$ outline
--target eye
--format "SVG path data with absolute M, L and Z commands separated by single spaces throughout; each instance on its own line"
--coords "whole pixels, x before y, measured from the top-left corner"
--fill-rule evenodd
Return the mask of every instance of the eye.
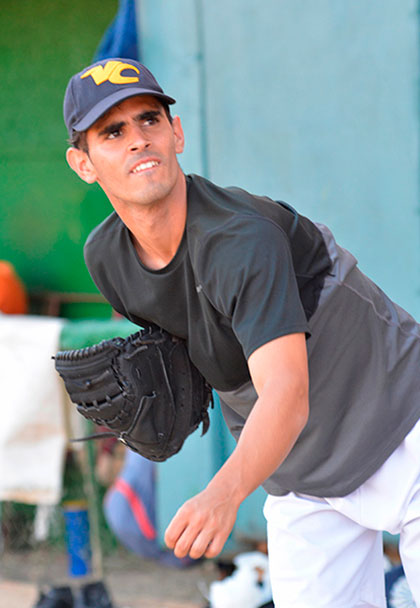
M 152 126 L 158 123 L 159 121 L 159 114 L 154 112 L 153 113 L 151 112 L 152 113 L 147 113 L 143 118 L 142 122 L 143 126 Z
M 156 117 L 150 117 L 144 121 L 144 125 L 147 126 L 151 126 L 157 123 L 158 122 L 158 118 Z
M 109 132 L 107 136 L 107 139 L 113 139 L 121 135 L 121 131 L 120 127 Z

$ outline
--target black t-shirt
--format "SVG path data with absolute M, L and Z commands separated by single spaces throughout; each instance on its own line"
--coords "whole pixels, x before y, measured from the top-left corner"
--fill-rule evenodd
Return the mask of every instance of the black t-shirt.
M 146 268 L 139 259 L 127 229 L 114 212 L 89 236 L 85 250 L 87 264 L 95 283 L 114 308 L 135 323 L 152 322 L 187 340 L 190 357 L 220 396 L 224 417 L 234 437 L 238 438 L 257 397 L 249 377 L 247 359 L 256 348 L 280 336 L 295 332 L 306 332 L 310 382 L 310 412 L 308 422 L 285 460 L 263 485 L 270 494 L 282 494 L 291 491 L 318 496 L 344 496 L 355 489 L 376 471 L 401 442 L 420 416 L 420 377 L 417 371 L 420 358 L 420 327 L 410 315 L 390 301 L 381 290 L 359 271 L 355 257 L 337 245 L 328 228 L 313 224 L 286 205 L 233 188 L 221 188 L 198 176 L 187 176 L 188 204 L 186 228 L 178 251 L 168 266 L 156 271 Z
M 166 267 L 159 270 L 150 270 L 142 264 L 133 245 L 129 231 L 114 212 L 92 232 L 85 246 L 85 259 L 93 280 L 113 308 L 140 326 L 149 321 L 186 340 L 191 358 L 213 387 L 223 391 L 236 389 L 250 379 L 246 360 L 254 350 L 271 340 L 286 334 L 309 331 L 307 322 L 315 310 L 325 275 L 330 268 L 330 261 L 322 235 L 315 225 L 285 204 L 252 195 L 238 188 L 221 188 L 199 176 L 186 176 L 188 205 L 186 228 L 176 255 Z

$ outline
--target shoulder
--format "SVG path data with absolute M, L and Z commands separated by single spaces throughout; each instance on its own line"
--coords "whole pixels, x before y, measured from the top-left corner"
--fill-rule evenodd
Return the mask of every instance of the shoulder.
M 114 211 L 97 226 L 90 233 L 85 243 L 85 248 L 89 249 L 106 241 L 112 240 L 115 234 L 123 229 L 123 224 L 116 212 Z
M 234 187 L 223 188 L 201 177 L 188 175 L 188 207 L 187 232 L 190 254 L 193 262 L 198 261 L 198 256 L 216 252 L 233 247 L 236 251 L 241 250 L 241 243 L 261 244 L 266 236 L 270 240 L 274 238 L 286 238 L 290 226 L 293 220 L 293 214 L 277 202 L 265 197 L 256 196 L 242 189 Z
M 201 217 L 202 213 L 210 210 L 216 214 L 215 221 L 219 222 L 221 217 L 224 215 L 246 211 L 252 214 L 259 215 L 276 216 L 280 218 L 282 214 L 282 209 L 278 201 L 275 201 L 265 196 L 261 196 L 251 193 L 244 189 L 232 186 L 224 187 L 218 185 L 203 177 L 193 174 L 187 176 L 187 186 L 189 211 L 190 218 L 192 222 L 196 220 L 197 216 Z
M 121 242 L 125 229 L 124 225 L 117 214 L 113 212 L 90 233 L 84 245 L 84 255 L 86 263 L 89 268 L 99 260 L 106 259 L 113 256 L 113 252 L 118 251 L 121 247 Z
M 195 245 L 195 259 L 197 270 L 205 273 L 217 271 L 224 274 L 237 273 L 243 269 L 249 272 L 252 268 L 260 270 L 262 266 L 287 259 L 291 256 L 289 238 L 282 226 L 277 224 L 269 218 L 257 215 L 244 213 L 233 216 L 221 226 L 208 231 Z
M 124 251 L 126 241 L 125 236 L 125 229 L 124 225 L 117 214 L 114 212 L 91 232 L 86 241 L 84 248 L 84 254 L 85 262 L 92 279 L 99 290 L 110 303 L 115 310 L 126 316 L 126 313 L 116 286 L 116 279 L 120 274 L 120 261 Z

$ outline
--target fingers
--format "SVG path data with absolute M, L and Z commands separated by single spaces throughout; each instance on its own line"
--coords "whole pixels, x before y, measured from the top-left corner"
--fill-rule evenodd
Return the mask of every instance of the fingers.
M 200 515 L 194 514 L 186 503 L 176 514 L 166 530 L 164 540 L 168 547 L 174 550 L 174 553 L 179 559 L 188 555 L 195 559 L 202 556 L 206 550 L 211 540 L 211 534 L 203 530 L 205 523 Z
M 204 556 L 208 558 L 216 557 L 221 551 L 226 540 L 227 536 L 215 531 L 211 531 L 204 529 L 197 532 L 190 529 L 186 529 L 175 543 L 174 550 L 174 554 L 179 558 L 189 555 L 192 559 L 198 559 Z
M 211 534 L 203 530 L 197 534 L 195 538 L 193 537 L 191 543 L 191 537 L 186 543 L 186 545 L 189 545 L 187 552 L 190 557 L 194 559 L 198 559 L 203 556 L 208 548 L 211 541 Z M 181 540 L 181 547 L 182 545 L 182 538 Z M 177 547 L 178 550 L 178 544 Z
M 165 531 L 164 540 L 169 549 L 174 549 L 179 539 L 187 526 L 188 522 L 182 515 L 179 510 L 170 523 L 168 527 Z
M 206 490 L 186 502 L 178 511 L 169 525 L 165 533 L 165 542 L 169 548 L 173 550 L 176 557 L 182 558 L 188 555 L 195 560 L 204 555 L 209 558 L 214 557 L 220 553 L 233 527 L 236 516 L 237 506 L 227 499 L 221 493 L 210 492 Z
M 217 533 L 213 536 L 206 531 L 202 531 L 193 542 L 189 551 L 189 556 L 194 559 L 198 559 L 203 556 L 210 558 L 216 557 L 222 550 L 227 538 L 223 534 Z
M 220 553 L 229 534 L 230 530 L 226 532 L 222 531 L 215 526 L 208 520 L 203 520 L 201 516 L 195 516 L 188 517 L 188 509 L 182 508 L 177 513 L 165 532 L 165 542 L 169 548 L 173 550 L 176 557 L 181 558 L 189 555 L 192 559 L 197 559 L 203 556 L 210 558 L 214 557 Z
M 225 535 L 217 535 L 209 544 L 204 554 L 205 558 L 213 558 L 217 556 L 222 550 L 227 540 L 229 533 Z

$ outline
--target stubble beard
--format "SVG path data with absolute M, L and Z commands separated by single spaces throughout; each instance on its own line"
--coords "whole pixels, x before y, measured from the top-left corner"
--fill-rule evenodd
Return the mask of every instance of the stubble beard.
M 160 207 L 169 197 L 175 186 L 175 180 L 174 183 L 165 184 L 161 182 L 150 184 L 140 190 L 134 202 L 134 205 L 140 208 L 151 208 Z
M 164 206 L 170 200 L 171 194 L 175 190 L 178 178 L 178 173 L 170 179 L 161 181 L 157 180 L 144 180 L 135 191 L 122 196 L 116 193 L 112 193 L 111 189 L 106 189 L 102 186 L 110 201 L 116 210 L 119 208 L 129 210 L 150 210 Z
M 139 188 L 138 195 L 134 201 L 134 205 L 141 208 L 142 207 L 152 209 L 161 207 L 170 201 L 172 193 L 173 195 L 177 188 L 178 181 L 183 175 L 182 170 L 177 162 L 176 169 L 173 175 L 169 176 L 163 180 L 146 180 L 146 182 L 143 186 Z

